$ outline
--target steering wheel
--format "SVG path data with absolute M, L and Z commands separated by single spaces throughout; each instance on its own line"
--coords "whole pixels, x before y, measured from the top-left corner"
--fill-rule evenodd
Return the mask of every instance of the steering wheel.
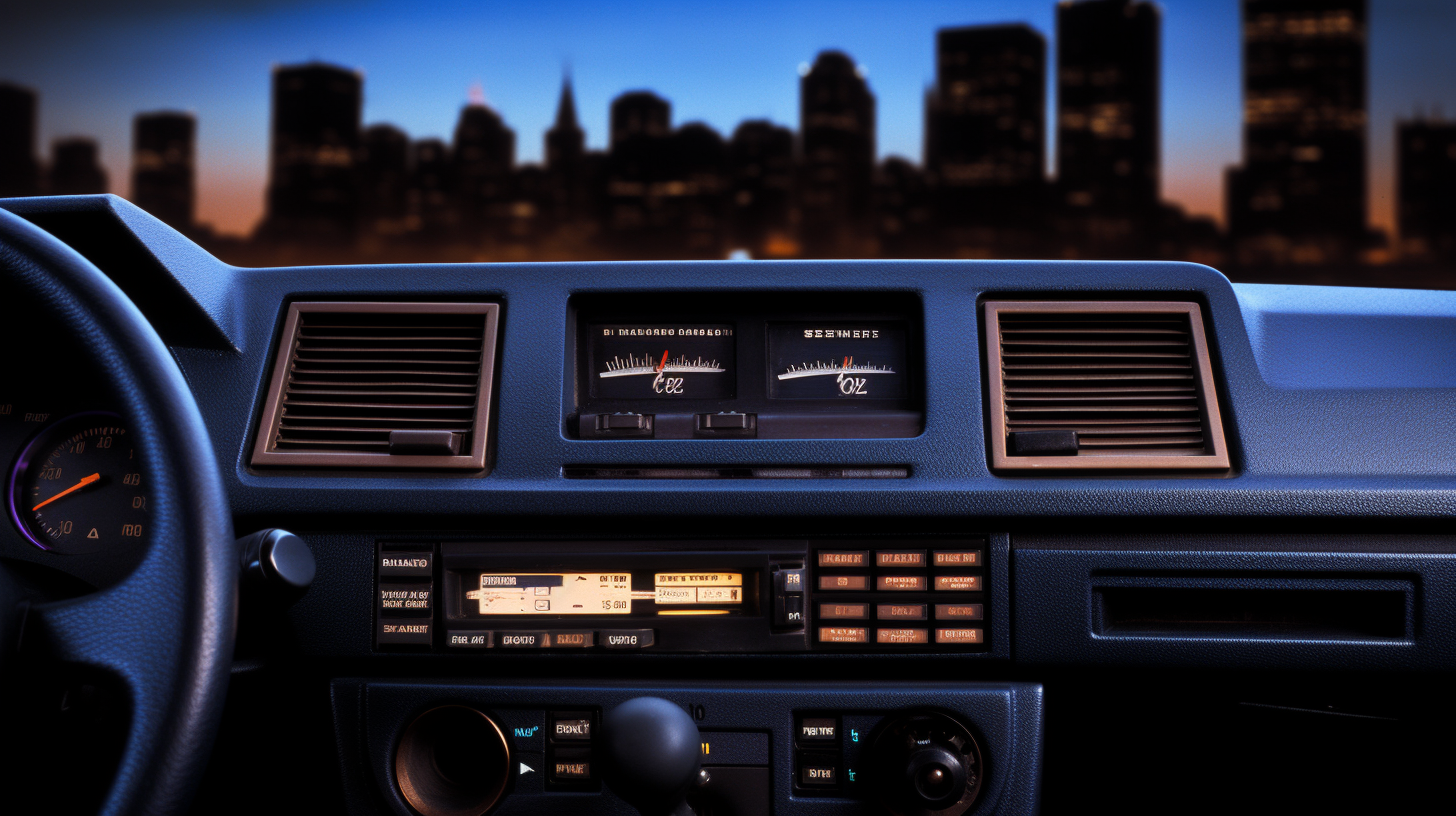
M 150 484 L 148 549 L 136 569 L 118 585 L 80 598 L 30 607 L 24 621 L 24 649 L 40 648 L 59 661 L 101 669 L 119 680 L 130 701 L 130 718 L 122 756 L 100 811 L 108 816 L 175 814 L 185 811 L 206 764 L 221 716 L 231 664 L 236 614 L 238 560 L 227 501 L 202 417 L 182 374 L 153 328 L 126 295 L 90 262 L 46 232 L 0 208 L 0 297 L 25 309 L 24 314 L 76 338 L 97 371 L 105 373 L 132 434 L 136 450 Z M 0 673 L 6 670 L 3 650 L 15 643 L 20 625 L 17 592 L 0 562 Z

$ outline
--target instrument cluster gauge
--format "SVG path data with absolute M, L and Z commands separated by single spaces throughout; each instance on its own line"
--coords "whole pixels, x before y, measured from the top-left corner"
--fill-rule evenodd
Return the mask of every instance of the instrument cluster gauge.
M 729 399 L 734 397 L 736 383 L 734 326 L 730 324 L 603 324 L 589 325 L 586 330 L 591 338 L 589 368 L 591 397 L 599 399 Z
M 12 520 L 35 547 L 68 555 L 95 552 L 139 542 L 147 528 L 147 488 L 131 438 L 118 416 L 105 413 L 89 413 L 69 417 L 45 429 L 22 452 L 11 472 L 6 498 Z
M 769 396 L 778 399 L 897 400 L 907 397 L 906 331 L 902 324 L 882 322 L 807 322 L 770 325 L 768 346 L 770 361 Z

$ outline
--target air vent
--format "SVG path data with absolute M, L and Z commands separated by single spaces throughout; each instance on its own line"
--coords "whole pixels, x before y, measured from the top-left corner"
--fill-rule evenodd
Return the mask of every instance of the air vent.
M 1179 302 L 999 302 L 985 303 L 992 463 L 997 470 L 1080 470 L 1227 469 L 1229 464 L 1199 305 Z
M 484 469 L 498 306 L 494 304 L 413 303 L 294 303 L 289 309 L 252 458 L 254 466 Z

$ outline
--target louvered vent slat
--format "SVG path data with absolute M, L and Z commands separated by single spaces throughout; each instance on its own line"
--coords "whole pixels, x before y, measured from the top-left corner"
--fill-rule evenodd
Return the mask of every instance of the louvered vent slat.
M 255 464 L 326 464 L 352 466 L 430 466 L 429 458 L 442 460 L 438 466 L 465 467 L 474 459 L 483 466 L 482 424 L 491 373 L 496 307 L 486 304 L 296 304 L 291 314 L 289 344 L 280 351 L 281 373 L 275 373 L 274 392 L 270 392 L 270 418 L 254 455 Z M 457 435 L 461 456 L 390 456 L 391 434 L 396 431 L 446 431 Z
M 1196 305 L 1173 303 L 1150 304 L 988 302 L 986 311 L 995 329 L 986 336 L 992 352 L 992 409 L 998 436 L 995 454 L 997 467 L 1094 468 L 1227 466 L 1220 428 L 1210 427 L 1218 421 L 1216 404 L 1211 412 L 1205 398 L 1211 391 L 1201 328 L 1192 323 L 1200 315 Z M 1016 455 L 1010 434 L 1037 431 L 1074 431 L 1079 445 L 1072 456 Z M 1169 457 L 1164 463 L 1148 457 Z

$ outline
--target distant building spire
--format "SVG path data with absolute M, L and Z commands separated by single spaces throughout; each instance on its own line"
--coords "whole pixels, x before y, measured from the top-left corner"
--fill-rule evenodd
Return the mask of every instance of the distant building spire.
M 570 75 L 568 72 L 564 77 L 555 121 L 554 129 L 561 131 L 569 131 L 578 129 L 578 124 L 572 84 Z

